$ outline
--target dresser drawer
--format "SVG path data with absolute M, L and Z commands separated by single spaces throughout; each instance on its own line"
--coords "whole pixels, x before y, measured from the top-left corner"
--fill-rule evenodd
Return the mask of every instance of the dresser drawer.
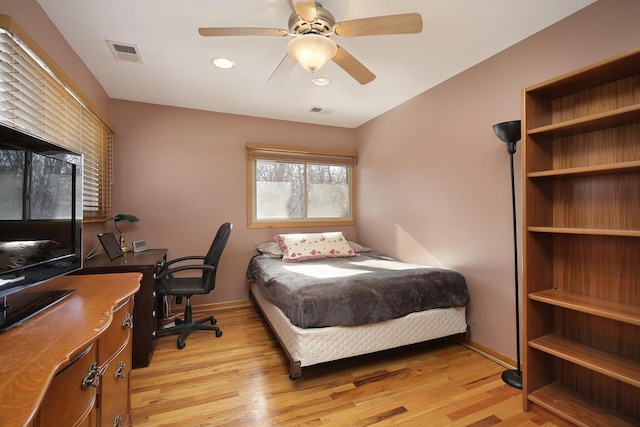
M 107 331 L 100 337 L 98 345 L 98 362 L 101 366 L 105 364 L 130 341 L 131 333 L 133 326 L 133 300 L 129 299 L 115 310 L 113 314 L 113 320 Z
M 66 427 L 78 425 L 91 425 L 86 420 L 95 415 L 92 411 L 96 402 L 96 398 L 99 382 L 99 370 L 97 364 L 97 348 L 93 344 L 75 357 L 73 361 L 56 374 L 41 404 L 38 425 L 45 427 Z
M 117 354 L 111 360 L 104 370 L 101 376 L 101 390 L 102 394 L 100 412 L 100 426 L 107 426 L 124 427 L 130 425 L 130 421 L 128 418 L 130 410 L 130 387 L 132 363 L 132 346 L 130 342 Z

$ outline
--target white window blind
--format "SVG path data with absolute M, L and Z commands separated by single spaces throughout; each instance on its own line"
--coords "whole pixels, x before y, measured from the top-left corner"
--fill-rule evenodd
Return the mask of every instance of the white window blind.
M 356 166 L 357 160 L 357 153 L 348 151 L 327 150 L 317 149 L 282 146 L 253 143 L 246 143 L 247 159 L 253 160 L 257 159 L 264 160 L 271 160 L 285 162 L 292 161 L 290 162 L 304 161 L 325 164 L 336 164 L 350 166 Z
M 42 60 L 10 29 L 0 28 L 0 121 L 3 125 L 25 131 L 77 152 L 84 154 L 83 184 L 83 221 L 88 222 L 104 220 L 111 216 L 112 147 L 113 133 L 80 99 L 71 89 L 60 80 Z

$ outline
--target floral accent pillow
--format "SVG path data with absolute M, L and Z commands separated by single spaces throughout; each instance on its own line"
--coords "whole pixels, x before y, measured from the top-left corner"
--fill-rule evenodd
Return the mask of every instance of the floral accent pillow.
M 328 232 L 324 233 L 279 234 L 273 237 L 278 243 L 283 252 L 283 262 L 295 262 L 307 260 L 331 257 L 350 257 L 358 255 L 350 246 L 341 232 Z
M 268 258 L 283 258 L 283 252 L 278 242 L 274 241 L 268 241 L 256 245 L 256 250 L 261 253 L 263 257 Z M 352 241 L 347 241 L 352 250 L 357 253 L 362 252 L 367 252 L 372 251 L 372 249 L 361 245 L 357 243 Z

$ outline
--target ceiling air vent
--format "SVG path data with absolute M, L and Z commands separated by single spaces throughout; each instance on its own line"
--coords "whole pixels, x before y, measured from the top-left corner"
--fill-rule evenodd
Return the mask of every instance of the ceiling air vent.
M 139 48 L 135 45 L 122 43 L 106 40 L 107 43 L 115 59 L 125 61 L 143 63 L 142 57 L 139 53 Z
M 308 112 L 326 114 L 330 114 L 336 110 L 334 109 L 330 109 L 318 107 L 312 107 Z

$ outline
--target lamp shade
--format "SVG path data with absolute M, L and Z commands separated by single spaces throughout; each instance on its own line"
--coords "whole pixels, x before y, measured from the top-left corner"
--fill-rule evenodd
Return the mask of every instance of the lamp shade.
M 506 143 L 513 143 L 518 142 L 521 138 L 521 120 L 516 120 L 514 121 L 509 121 L 500 123 L 493 125 L 493 129 L 497 137 L 501 140 Z
M 119 214 L 114 217 L 114 222 L 139 222 L 139 220 L 136 216 L 129 214 Z
M 337 52 L 337 45 L 328 37 L 315 34 L 306 34 L 293 38 L 288 44 L 287 49 L 288 53 L 294 57 L 306 70 L 313 72 L 319 70 L 328 60 L 333 58 Z

